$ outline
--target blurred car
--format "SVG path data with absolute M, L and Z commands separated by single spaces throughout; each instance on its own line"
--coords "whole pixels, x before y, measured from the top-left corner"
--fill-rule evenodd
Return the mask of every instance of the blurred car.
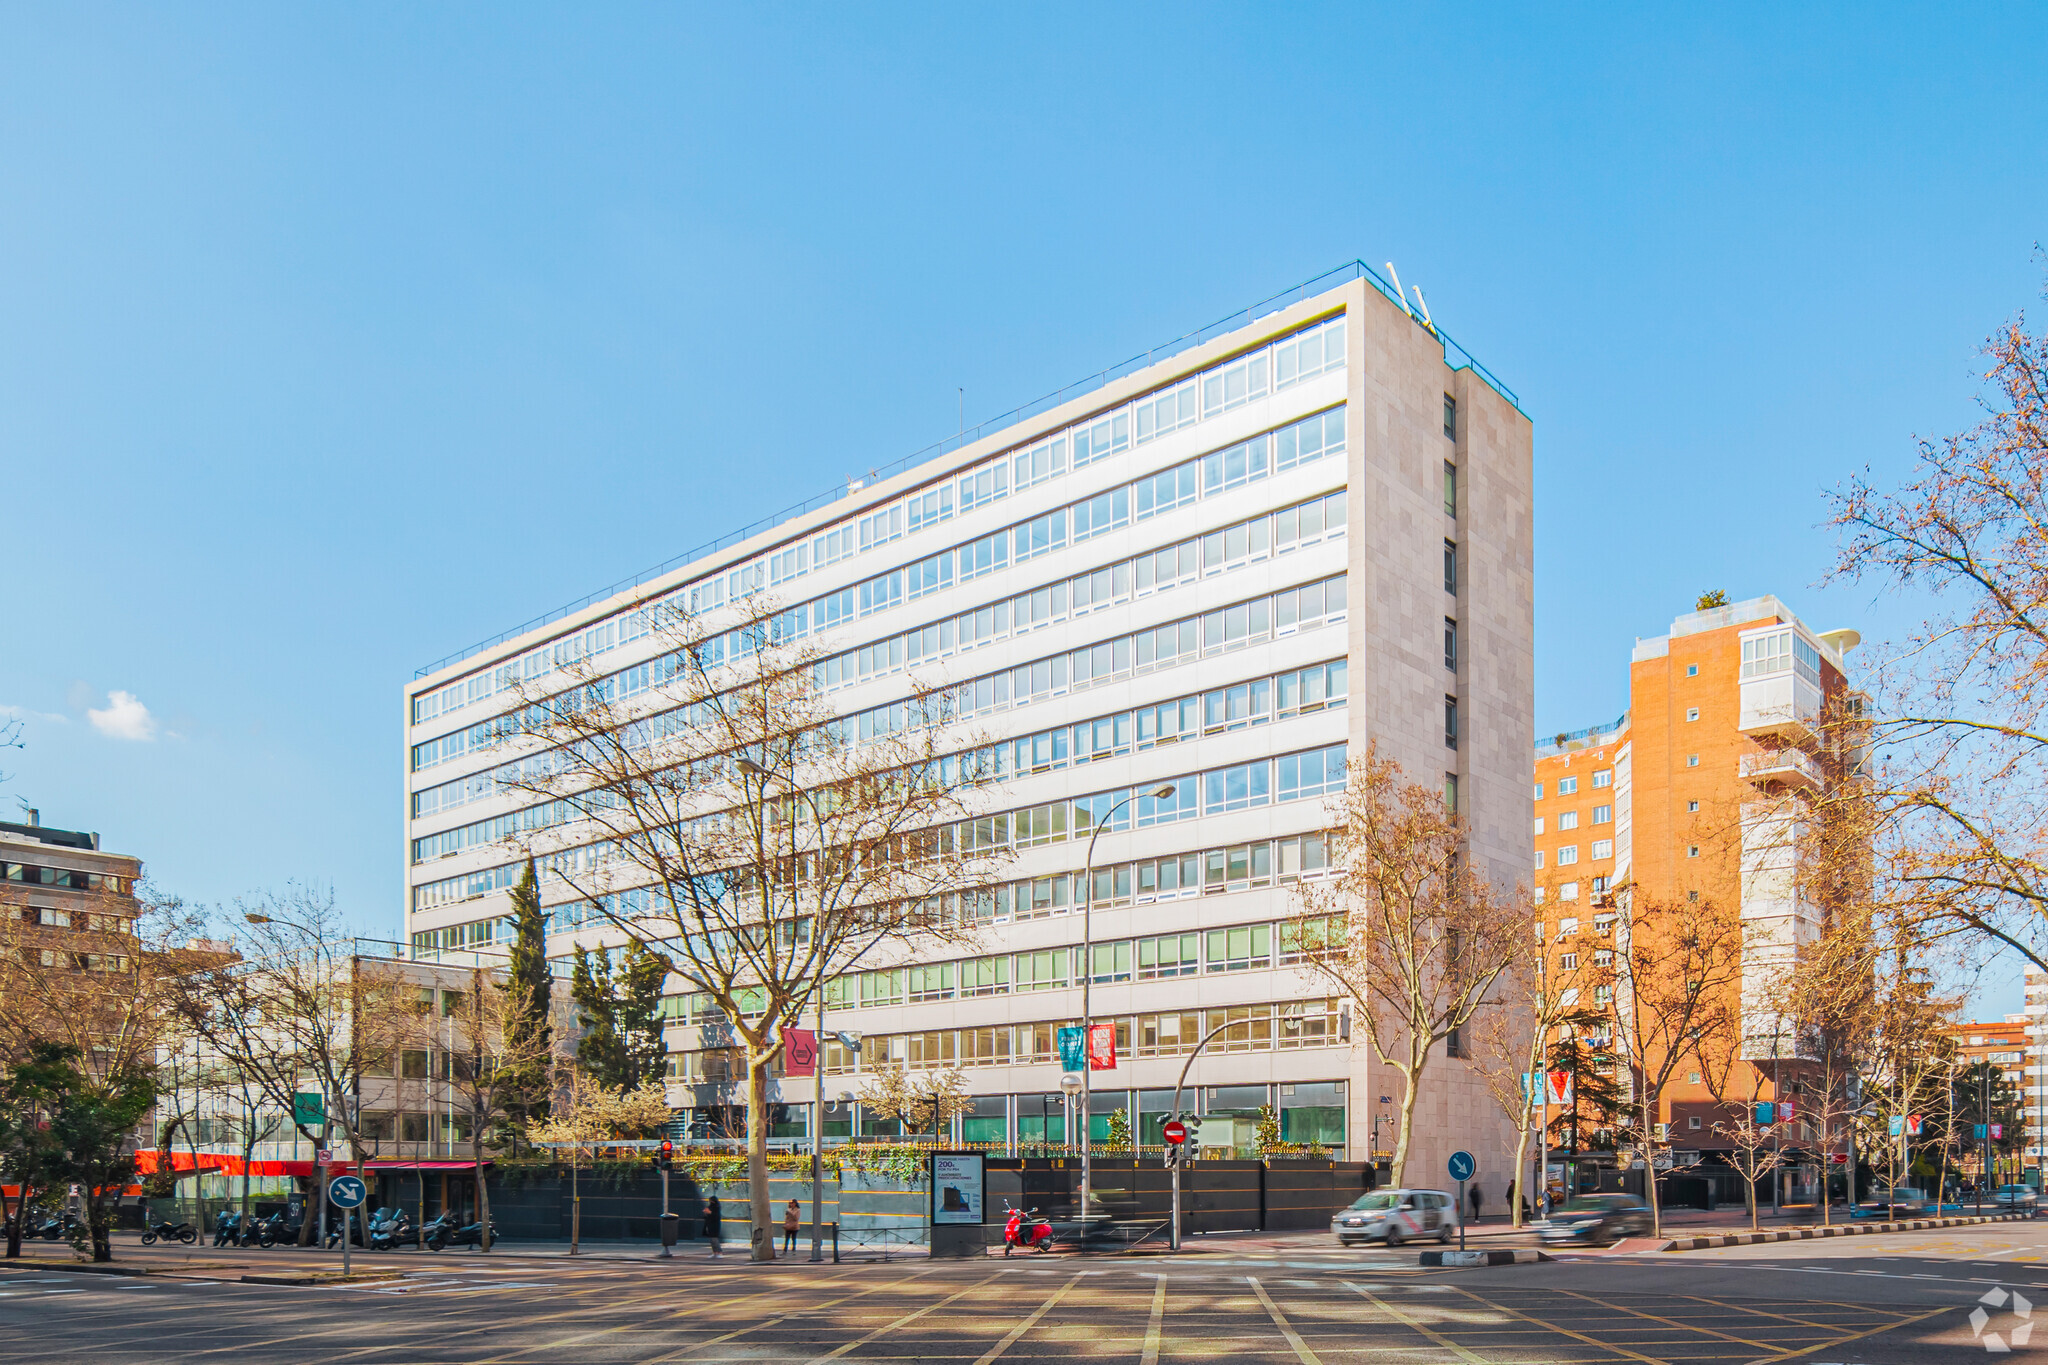
M 1936 1205 L 1927 1193 L 1911 1187 L 1894 1187 L 1872 1190 L 1870 1197 L 1856 1205 L 1851 1212 L 1853 1218 L 1870 1218 L 1885 1219 L 1930 1216 L 1936 1212 Z
M 1454 1199 L 1446 1192 L 1414 1189 L 1377 1190 L 1361 1196 L 1352 1205 L 1332 1216 L 1331 1231 L 1344 1246 L 1380 1239 L 1392 1248 L 1409 1239 L 1433 1236 L 1440 1242 L 1447 1242 L 1458 1223 Z
M 1548 1218 L 1534 1225 L 1540 1239 L 1545 1243 L 1587 1245 L 1617 1241 L 1626 1236 L 1651 1232 L 1653 1224 L 1651 1210 L 1641 1198 L 1626 1194 L 1584 1194 L 1568 1200 Z
M 2008 1184 L 1997 1187 L 1993 1197 L 1999 1206 L 2009 1212 L 2017 1212 L 2032 1215 L 2038 1211 L 2039 1194 L 2033 1187 L 2022 1184 Z

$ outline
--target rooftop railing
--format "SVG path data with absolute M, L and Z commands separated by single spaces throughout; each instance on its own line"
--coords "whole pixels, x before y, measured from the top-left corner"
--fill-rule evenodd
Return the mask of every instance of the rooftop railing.
M 786 522 L 845 498 L 864 487 L 963 447 L 1161 361 L 1353 280 L 1364 279 L 1442 343 L 1447 364 L 1453 369 L 1470 369 L 1520 411 L 1518 396 L 1440 328 L 1419 318 L 1393 286 L 1362 261 L 1351 261 L 1148 350 L 870 471 L 851 485 L 837 485 L 643 571 L 417 669 L 414 677 L 424 677 L 658 578 Z
M 1604 725 L 1591 726 L 1574 731 L 1560 733 L 1538 741 L 1535 747 L 1538 756 L 1559 753 L 1571 748 L 1588 747 L 1606 737 L 1618 734 L 1628 723 L 1629 713 L 1625 711 L 1614 722 Z

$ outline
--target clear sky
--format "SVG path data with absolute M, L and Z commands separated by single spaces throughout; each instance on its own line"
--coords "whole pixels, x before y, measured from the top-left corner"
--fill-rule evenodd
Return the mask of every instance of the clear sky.
M 1393 261 L 1449 331 L 1519 393 L 1537 431 L 1538 732 L 1610 719 L 1624 708 L 1626 651 L 1709 589 L 1782 595 L 1817 628 L 1895 629 L 1900 609 L 1816 584 L 1832 553 L 1819 494 L 1854 466 L 1902 470 L 1913 440 L 1971 420 L 1973 349 L 1997 322 L 2040 297 L 2048 223 L 2048 11 L 2038 6 L 1478 9 L 1468 6 L 36 6 L 0 8 L 0 704 L 26 720 L 24 751 L 1 755 L 0 819 L 26 804 L 144 858 L 163 886 L 209 902 L 295 878 L 331 886 L 366 928 L 395 935 L 401 922 L 401 690 L 415 668 L 934 440 L 973 423 L 1348 260 Z

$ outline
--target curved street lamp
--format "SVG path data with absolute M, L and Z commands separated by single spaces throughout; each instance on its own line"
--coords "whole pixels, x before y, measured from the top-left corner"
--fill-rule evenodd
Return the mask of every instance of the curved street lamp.
M 1095 824 L 1084 859 L 1083 908 L 1084 936 L 1083 951 L 1082 1050 L 1080 1115 L 1082 1175 L 1078 1217 L 1085 1227 L 1092 1181 L 1092 1143 L 1090 1129 L 1091 1080 L 1092 980 L 1093 976 L 1092 943 L 1093 858 L 1097 839 L 1119 810 L 1143 796 L 1163 801 L 1173 796 L 1177 790 L 1173 783 L 1164 783 L 1144 791 L 1131 793 L 1114 804 Z

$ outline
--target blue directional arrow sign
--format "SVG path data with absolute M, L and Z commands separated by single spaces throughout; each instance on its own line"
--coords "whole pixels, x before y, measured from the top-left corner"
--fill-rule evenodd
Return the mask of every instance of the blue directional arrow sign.
M 1470 1179 L 1476 1170 L 1476 1161 L 1468 1151 L 1459 1150 L 1451 1154 L 1448 1163 L 1449 1174 L 1452 1179 L 1462 1181 Z
M 343 1209 L 353 1209 L 363 1204 L 367 1196 L 367 1189 L 363 1180 L 350 1174 L 333 1178 L 329 1185 L 328 1195 L 330 1202 Z

